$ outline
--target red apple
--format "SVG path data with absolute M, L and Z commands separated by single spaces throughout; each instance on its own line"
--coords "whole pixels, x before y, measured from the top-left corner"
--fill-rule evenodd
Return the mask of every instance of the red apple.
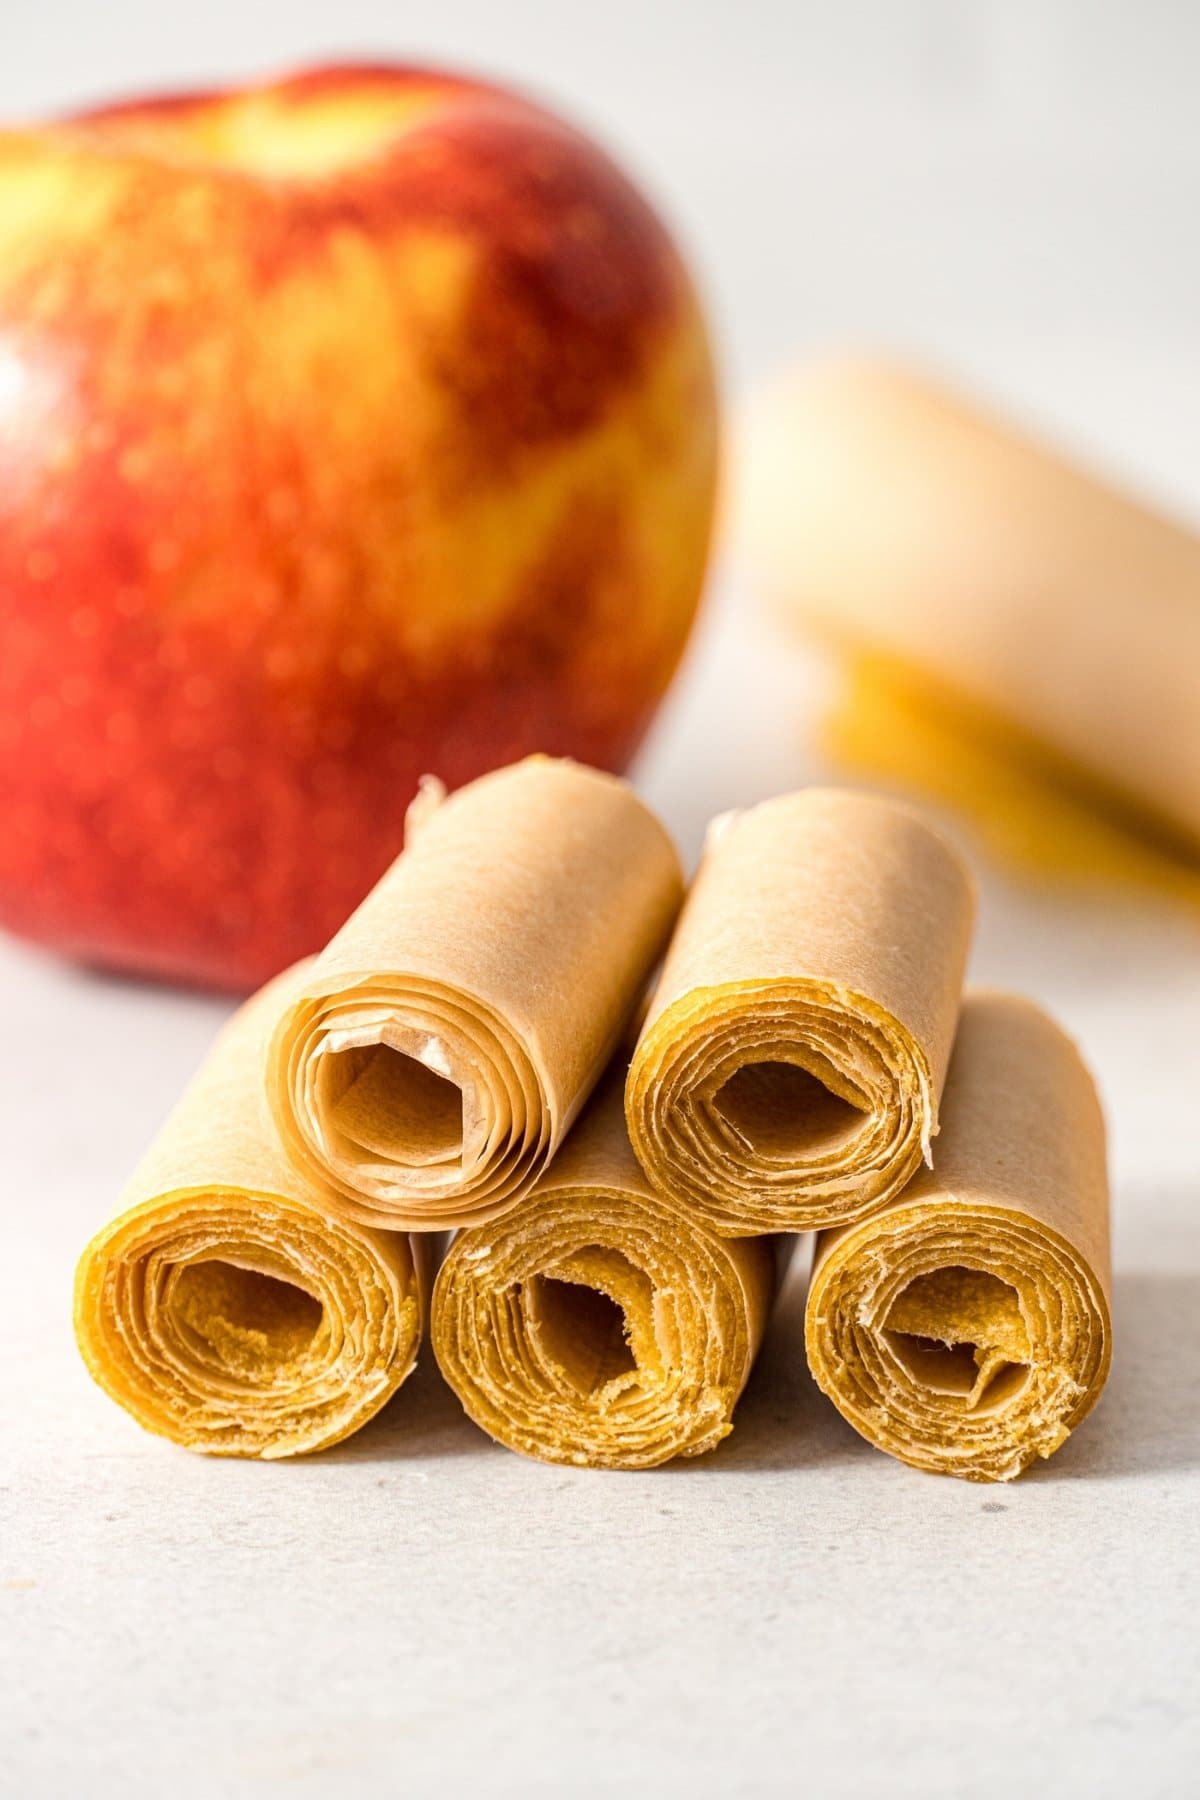
M 224 986 L 250 986 L 326 939 L 399 850 L 405 806 L 426 769 L 454 784 L 536 748 L 619 769 L 635 749 L 681 653 L 702 583 L 711 526 L 717 440 L 713 375 L 704 322 L 687 272 L 660 221 L 610 161 L 581 135 L 527 101 L 461 77 L 412 68 L 329 68 L 247 91 L 143 100 L 0 136 L 0 923 L 89 960 Z

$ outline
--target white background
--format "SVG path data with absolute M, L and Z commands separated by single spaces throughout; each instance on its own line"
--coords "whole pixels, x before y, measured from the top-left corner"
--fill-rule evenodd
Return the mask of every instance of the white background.
M 0 1604 L 3 1782 L 20 1794 L 339 1795 L 355 1792 L 894 1795 L 1196 1792 L 1200 1313 L 1200 1189 L 1194 1148 L 1200 1075 L 1200 925 L 1165 909 L 1028 892 L 986 870 L 975 974 L 1030 989 L 1066 1018 L 1098 1070 L 1111 1119 L 1116 1202 L 1118 1360 L 1103 1407 L 1056 1459 L 1012 1488 L 988 1490 L 918 1476 L 873 1453 L 820 1401 L 804 1371 L 794 1303 L 782 1312 L 728 1444 L 707 1461 L 636 1478 L 544 1469 L 488 1447 L 424 1369 L 382 1420 L 336 1454 L 288 1469 L 209 1463 L 146 1440 L 87 1383 L 68 1336 L 70 1267 L 209 1040 L 220 1004 L 77 972 L 0 942 L 0 1333 L 3 1337 Z M 13 117 L 137 87 L 212 81 L 333 53 L 438 58 L 520 81 L 588 124 L 639 174 L 682 234 L 702 273 L 723 343 L 731 409 L 784 358 L 838 339 L 883 342 L 935 355 L 1087 453 L 1200 519 L 1200 7 L 1158 3 L 694 4 L 392 4 L 214 0 L 208 6 L 0 0 L 0 111 Z M 818 774 L 805 731 L 817 680 L 797 649 L 773 637 L 728 551 L 688 664 L 636 773 L 693 856 L 707 814 Z

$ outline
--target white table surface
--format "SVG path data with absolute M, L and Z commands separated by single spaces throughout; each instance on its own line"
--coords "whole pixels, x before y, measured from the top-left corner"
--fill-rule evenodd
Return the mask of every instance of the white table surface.
M 0 938 L 0 1792 L 90 1799 L 487 1794 L 922 1796 L 1173 1796 L 1197 1792 L 1200 1292 L 1200 920 L 1151 904 L 1038 896 L 986 870 L 974 976 L 1026 988 L 1064 1017 L 1098 1070 L 1111 1120 L 1116 1210 L 1116 1360 L 1102 1406 L 1058 1456 L 1011 1487 L 983 1488 L 914 1474 L 863 1445 L 815 1390 L 803 1365 L 797 1295 L 780 1311 L 727 1445 L 700 1462 L 629 1477 L 541 1467 L 489 1446 L 439 1386 L 429 1358 L 383 1417 L 338 1452 L 286 1467 L 207 1461 L 146 1438 L 88 1382 L 70 1338 L 73 1261 L 200 1057 L 224 1009 L 220 1003 L 80 972 Z M 661 194 L 704 268 L 736 381 L 758 379 L 789 347 L 837 336 L 889 337 L 942 357 L 1200 518 L 1200 242 L 1194 229 L 1200 174 L 1192 85 L 1200 19 L 1182 8 L 1094 9 L 1011 0 L 828 8 L 805 4 L 568 7 L 453 1 L 401 17 L 389 0 L 262 0 L 182 9 L 114 0 L 100 32 L 82 0 L 14 0 L 0 93 L 10 113 L 139 82 L 166 85 L 362 45 L 458 58 L 529 80 L 603 128 Z M 737 568 L 728 567 L 637 775 L 693 857 L 708 814 L 811 779 L 812 669 L 758 618 Z

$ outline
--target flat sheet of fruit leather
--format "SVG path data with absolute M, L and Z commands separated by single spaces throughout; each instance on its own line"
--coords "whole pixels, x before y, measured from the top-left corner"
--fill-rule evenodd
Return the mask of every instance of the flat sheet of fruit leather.
M 379 1232 L 327 1215 L 324 1194 L 287 1162 L 269 1117 L 262 1084 L 267 1039 L 285 1001 L 305 972 L 302 965 L 260 990 L 229 1022 L 123 1192 L 115 1217 L 92 1239 L 77 1268 L 74 1323 L 80 1350 L 94 1379 L 144 1427 L 200 1452 L 273 1459 L 325 1448 L 352 1434 L 381 1408 L 415 1366 L 432 1272 L 433 1241 Z
M 554 1153 L 609 1059 L 670 930 L 683 892 L 678 856 L 663 828 L 624 782 L 570 762 L 535 756 L 441 798 L 436 791 L 417 797 L 405 851 L 315 964 L 274 1035 L 268 1083 L 270 1101 L 289 1153 L 299 1166 L 333 1187 L 342 1216 L 394 1228 L 439 1230 L 487 1220 L 518 1200 Z
M 845 357 L 798 371 L 766 396 L 747 432 L 741 520 L 745 547 L 779 610 L 884 668 L 890 661 L 902 683 L 922 680 L 977 708 L 982 732 L 1004 723 L 1053 757 L 1042 773 L 1048 782 L 1088 779 L 1116 801 L 1195 844 L 1200 841 L 1200 708 L 1196 708 L 1195 670 L 1200 664 L 1200 536 L 914 370 Z M 890 765 L 885 718 L 871 756 L 881 773 Z M 869 703 L 871 690 L 854 688 L 850 699 Z M 857 733 L 859 745 L 873 721 L 867 715 Z
M 773 1298 L 779 1245 L 771 1239 L 724 1240 L 652 1190 L 629 1145 L 623 1114 L 624 1059 L 620 1059 L 594 1096 L 556 1159 L 518 1206 L 487 1226 L 460 1232 L 449 1249 L 435 1286 L 430 1333 L 439 1365 L 474 1422 L 507 1447 L 547 1461 L 610 1468 L 645 1468 L 712 1449 L 732 1429 L 732 1413 L 756 1356 Z
M 872 1443 L 918 1468 L 981 1480 L 1008 1480 L 1055 1451 L 1098 1400 L 1111 1360 L 1109 1198 L 1103 1114 L 1093 1080 L 1072 1040 L 1033 1003 L 1012 995 L 978 991 L 966 999 L 943 1100 L 943 1128 L 934 1169 L 923 1171 L 887 1210 L 862 1223 L 819 1236 L 806 1314 L 806 1348 L 815 1378 L 848 1420 Z
M 626 1100 L 632 1146 L 655 1185 L 727 1235 L 802 1230 L 864 1215 L 887 1203 L 929 1155 L 958 1009 L 974 914 L 974 887 L 962 861 L 922 816 L 906 807 L 852 791 L 813 788 L 772 800 L 717 822 L 671 944 L 630 1068 Z

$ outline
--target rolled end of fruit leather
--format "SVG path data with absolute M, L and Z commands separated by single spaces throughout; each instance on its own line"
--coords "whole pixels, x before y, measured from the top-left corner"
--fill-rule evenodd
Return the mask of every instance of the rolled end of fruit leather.
M 744 544 L 777 608 L 853 651 L 963 698 L 1147 816 L 1192 842 L 1200 837 L 1200 712 L 1194 674 L 1200 663 L 1200 536 L 919 372 L 866 357 L 843 356 L 799 369 L 764 398 L 747 432 L 742 511 Z
M 325 1215 L 322 1196 L 284 1158 L 262 1101 L 262 1074 L 268 1035 L 298 972 L 290 970 L 251 999 L 220 1033 L 208 1057 L 127 1186 L 115 1217 L 91 1240 L 77 1268 L 74 1326 L 83 1359 L 96 1382 L 146 1429 L 193 1450 L 212 1454 L 275 1459 L 326 1448 L 355 1432 L 383 1406 L 415 1366 L 430 1276 L 428 1242 L 374 1231 Z
M 517 1208 L 485 1228 L 459 1233 L 444 1260 L 433 1295 L 431 1336 L 441 1370 L 473 1421 L 506 1447 L 546 1461 L 604 1468 L 646 1468 L 712 1449 L 732 1428 L 732 1415 L 762 1338 L 774 1291 L 775 1245 L 765 1239 L 725 1242 L 652 1190 L 630 1149 L 623 1119 L 623 1063 L 606 1078 L 555 1161 Z
M 1109 1199 L 1103 1115 L 1093 1080 L 1072 1040 L 1035 1005 L 1016 996 L 979 991 L 965 1002 L 945 1092 L 943 1129 L 933 1170 L 923 1172 L 889 1209 L 869 1221 L 819 1237 L 806 1312 L 806 1350 L 815 1379 L 849 1422 L 870 1442 L 916 1468 L 983 1481 L 1006 1481 L 1057 1449 L 1096 1403 L 1111 1360 Z
M 887 1203 L 928 1156 L 957 1017 L 974 913 L 974 888 L 964 863 L 922 816 L 905 806 L 851 791 L 808 788 L 717 822 L 673 939 L 629 1071 L 625 1105 L 633 1148 L 655 1187 L 729 1236 L 805 1229 L 861 1217 Z
M 547 1165 L 610 1057 L 672 924 L 683 890 L 678 856 L 666 832 L 625 782 L 570 762 L 537 756 L 473 782 L 447 798 L 425 791 L 413 805 L 404 852 L 314 965 L 274 1033 L 268 1073 L 269 1102 L 291 1159 L 330 1188 L 344 1217 L 393 1228 L 438 1230 L 483 1222 L 513 1204 Z

